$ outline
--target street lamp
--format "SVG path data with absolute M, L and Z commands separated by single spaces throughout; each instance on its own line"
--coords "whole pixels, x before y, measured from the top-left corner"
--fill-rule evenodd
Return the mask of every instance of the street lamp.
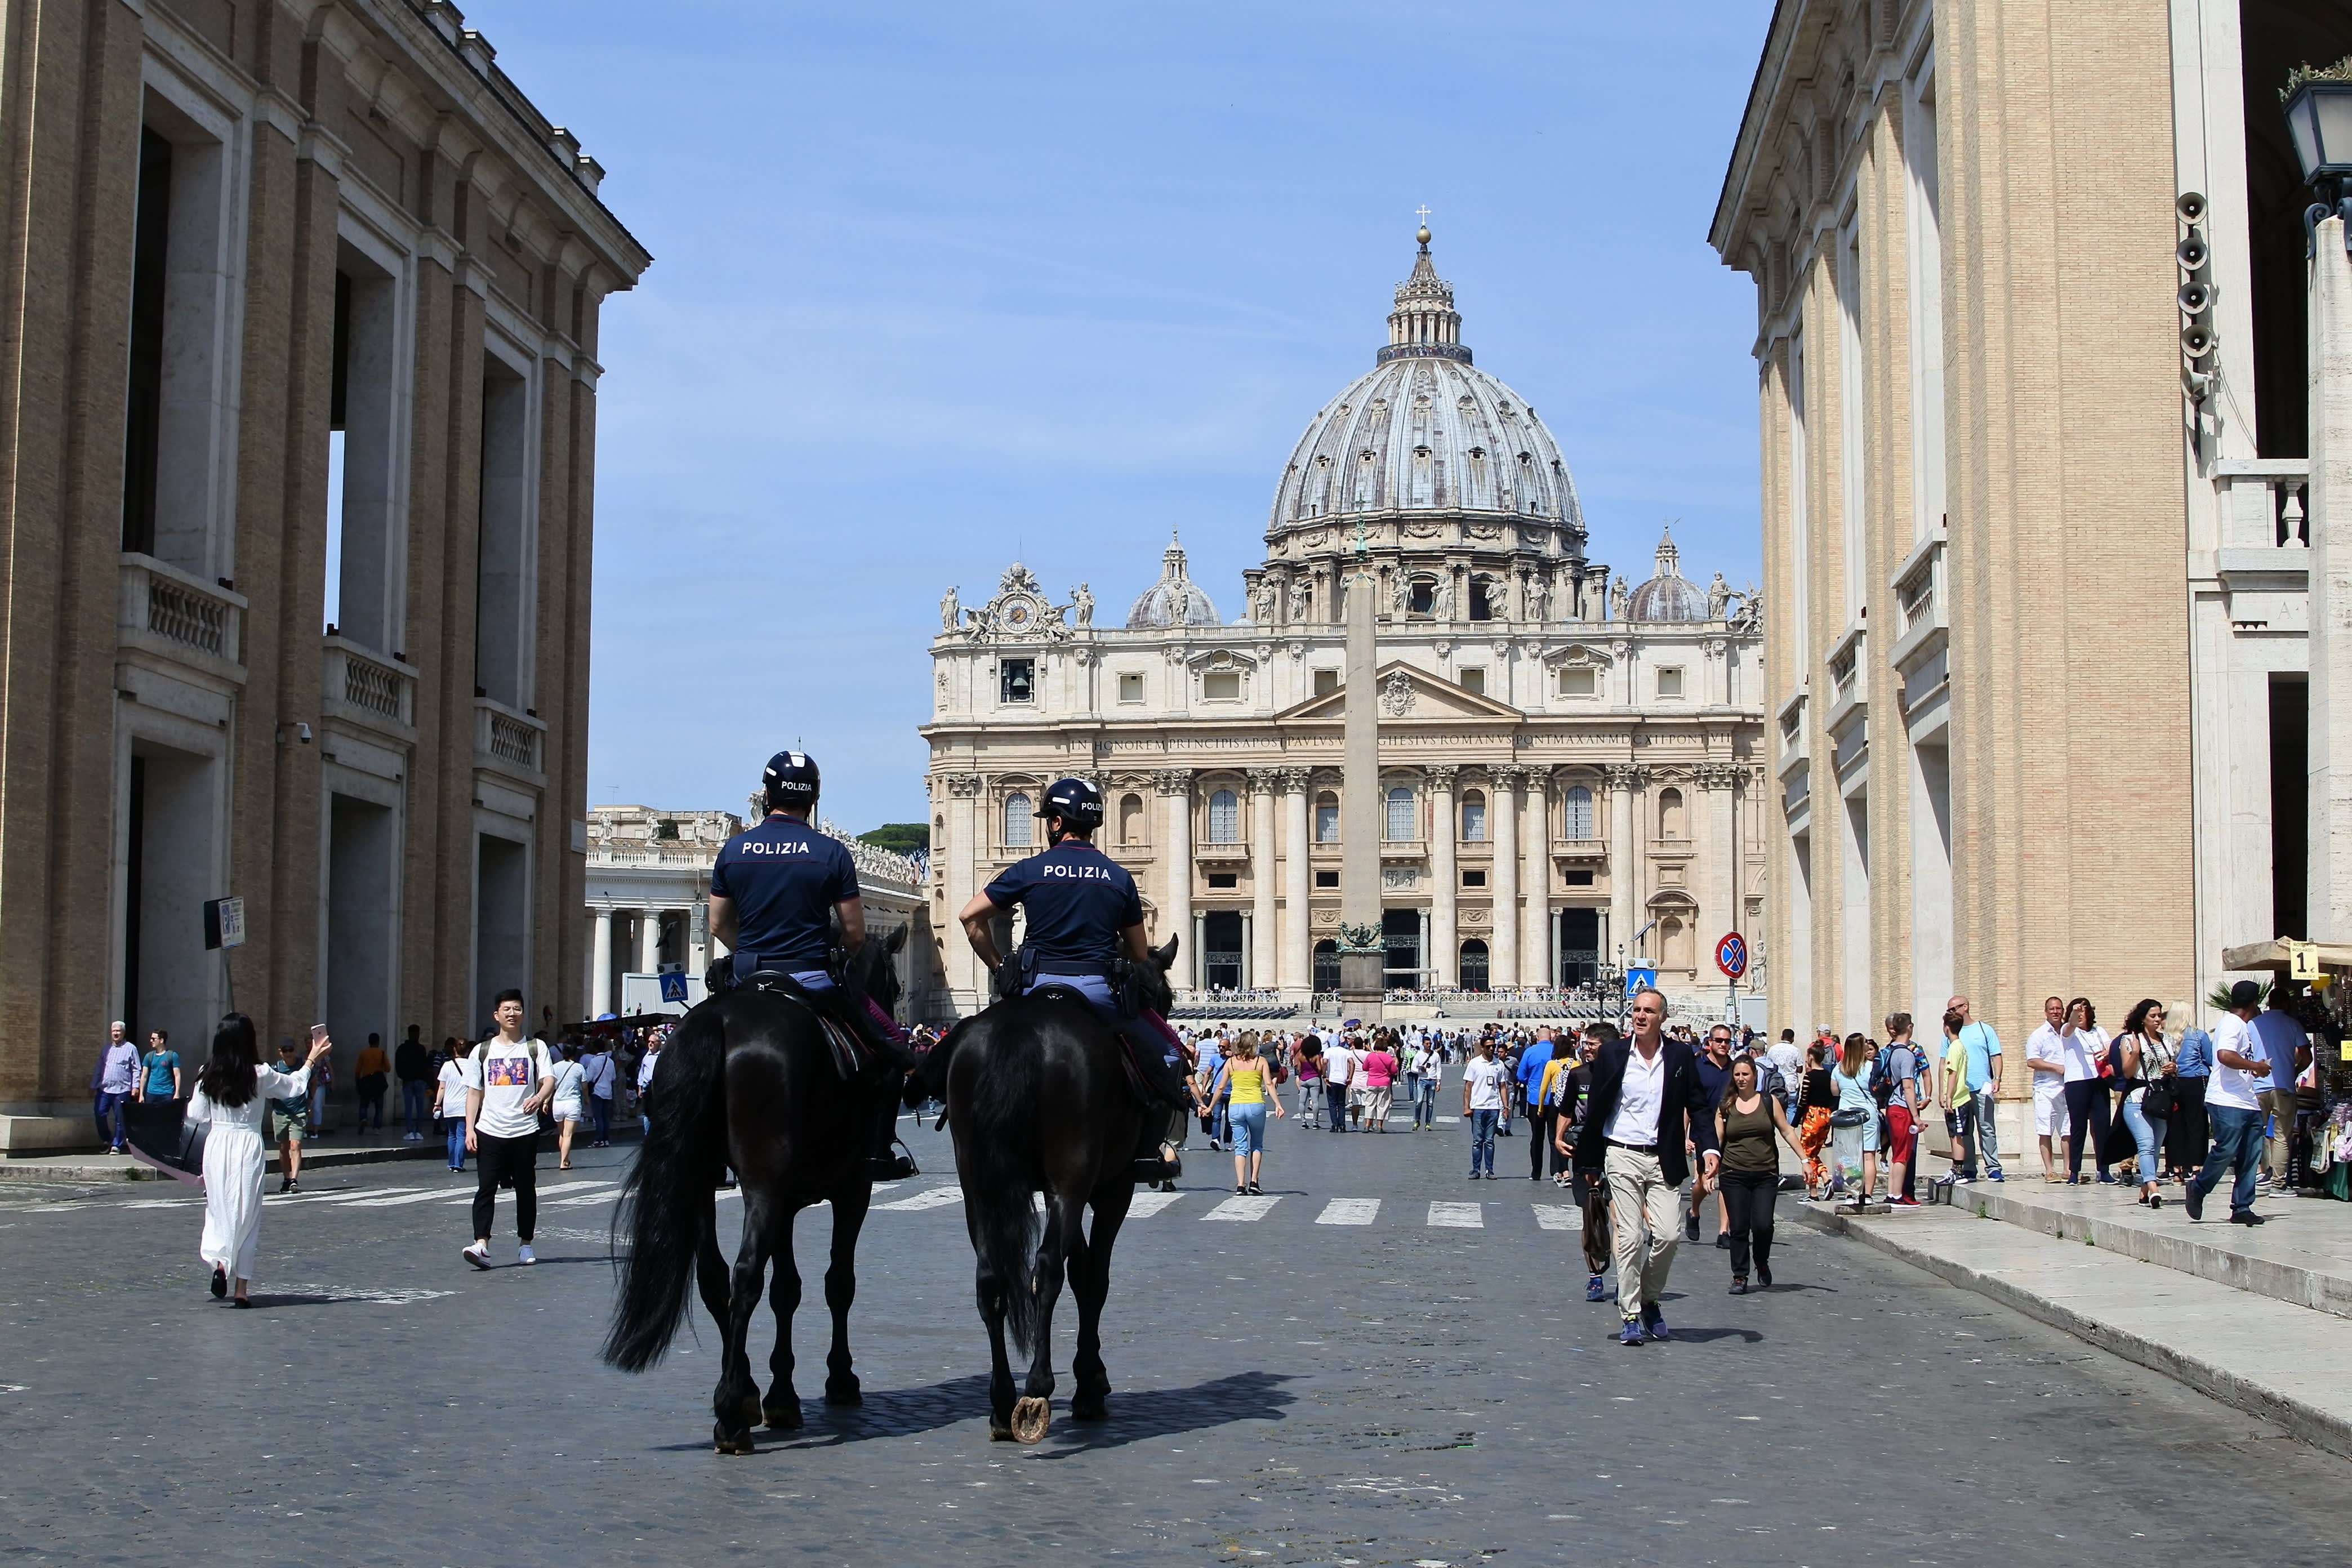
M 2352 199 L 2346 196 L 2346 187 L 2352 183 L 2352 73 L 2338 66 L 2327 76 L 2307 76 L 2293 83 L 2285 100 L 2284 111 L 2304 180 L 2322 199 L 2307 207 L 2303 220 L 2308 242 L 2315 234 L 2316 224 L 2333 214 L 2345 217 L 2348 235 L 2352 235 Z

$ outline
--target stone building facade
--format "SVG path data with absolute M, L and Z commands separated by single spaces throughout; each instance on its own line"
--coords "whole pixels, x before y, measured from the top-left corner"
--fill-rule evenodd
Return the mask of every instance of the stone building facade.
M 2352 54 L 2352 12 L 2315 0 L 2176 0 L 2137 6 L 1789 0 L 1776 10 L 1713 223 L 1714 247 L 1756 281 L 1771 730 L 1773 1025 L 1866 1029 L 1896 1006 L 1932 1019 L 1957 991 L 2005 1031 L 2030 1028 L 2046 994 L 2087 994 L 2117 1013 L 2142 996 L 2201 997 L 2230 945 L 2305 932 L 2305 774 L 2321 764 L 2309 723 L 2305 204 L 2278 97 L 2291 66 Z
M 415 1022 L 432 1035 L 475 1025 L 507 984 L 563 1011 L 582 991 L 581 909 L 597 325 L 604 296 L 633 285 L 650 258 L 596 196 L 602 169 L 500 73 L 490 45 L 440 0 L 100 0 L 11 7 L 0 142 L 11 183 L 0 341 L 0 531 L 9 561 L 0 695 L 0 913 L 13 934 L 0 964 L 12 1002 L 0 1028 L 0 1149 L 31 1150 L 88 1134 L 84 1083 L 112 1017 L 197 1051 L 231 998 L 232 970 L 202 945 L 200 902 L 241 896 L 249 940 L 233 954 L 234 1001 L 272 1036 L 327 1022 L 343 1051 Z
M 1176 543 L 1119 625 L 1097 625 L 1087 584 L 1056 605 L 1031 572 L 1015 563 L 977 610 L 949 591 L 933 647 L 931 917 L 951 1006 L 971 1009 L 985 989 L 953 916 L 1000 868 L 1044 846 L 1032 813 L 1043 787 L 1065 773 L 1095 779 L 1108 797 L 1102 845 L 1139 879 L 1154 938 L 1180 933 L 1179 984 L 1276 989 L 1294 1000 L 1336 985 L 1342 852 L 1345 583 L 1366 568 L 1376 584 L 1378 742 L 1381 916 L 1392 987 L 1572 984 L 1641 955 L 1694 981 L 1722 930 L 1753 930 L 1763 900 L 1759 630 L 1746 597 L 1685 579 L 1670 537 L 1638 587 L 1588 557 L 1587 525 L 1558 443 L 1524 398 L 1472 363 L 1449 287 L 1434 273 L 1426 230 L 1374 364 L 1314 416 L 1277 479 L 1262 564 L 1244 573 L 1242 619 L 1224 623 Z

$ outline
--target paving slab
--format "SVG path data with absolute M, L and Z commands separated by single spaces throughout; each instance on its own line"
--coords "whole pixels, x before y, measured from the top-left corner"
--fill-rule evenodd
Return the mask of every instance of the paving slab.
M 1976 1291 L 2243 1411 L 2273 1420 L 2307 1443 L 2352 1457 L 2352 1413 L 2326 1404 L 2352 1384 L 2352 1338 L 2332 1314 L 2111 1249 L 2083 1237 L 2065 1239 L 1959 1206 L 1906 1211 L 1898 1216 L 1854 1215 L 1822 1205 L 1799 1203 L 1783 1206 L 1797 1223 L 1845 1237 Z

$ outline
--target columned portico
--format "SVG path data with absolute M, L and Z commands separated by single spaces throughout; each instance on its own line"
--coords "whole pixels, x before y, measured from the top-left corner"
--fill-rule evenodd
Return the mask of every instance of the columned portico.
M 1248 948 L 1252 966 L 1246 981 L 1253 986 L 1268 987 L 1277 984 L 1277 935 L 1276 921 L 1277 872 L 1275 797 L 1280 778 L 1277 770 L 1254 767 L 1246 774 L 1250 785 L 1251 877 L 1252 907 L 1249 915 Z
M 1643 922 L 1636 916 L 1638 906 L 1633 866 L 1637 841 L 1635 793 L 1640 782 L 1640 768 L 1631 765 L 1616 765 L 1606 768 L 1604 775 L 1609 794 L 1611 862 L 1608 941 L 1622 951 L 1622 964 L 1630 966 L 1633 961 L 1633 940 Z

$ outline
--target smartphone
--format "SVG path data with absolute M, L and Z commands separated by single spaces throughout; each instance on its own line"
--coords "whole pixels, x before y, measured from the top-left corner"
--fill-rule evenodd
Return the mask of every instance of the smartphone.
M 314 1024 L 310 1030 L 310 1038 L 314 1047 L 328 1037 L 328 1026 L 322 1024 Z

